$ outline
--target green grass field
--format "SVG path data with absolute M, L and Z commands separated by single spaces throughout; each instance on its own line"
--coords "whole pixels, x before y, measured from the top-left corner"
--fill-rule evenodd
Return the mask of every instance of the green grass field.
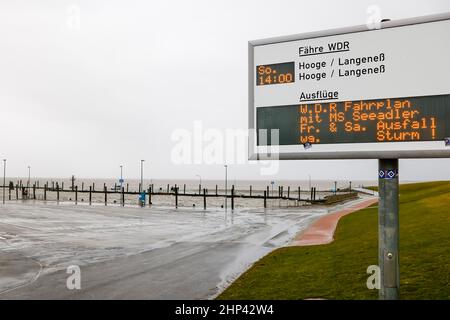
M 377 207 L 373 206 L 345 216 L 339 222 L 333 243 L 326 245 L 303 247 L 287 247 L 276 250 L 259 261 L 220 295 L 217 299 L 299 299 L 314 298 L 337 299 L 378 299 L 378 290 L 367 290 L 366 283 L 368 276 L 366 272 L 368 265 L 377 265 Z M 400 295 L 401 299 L 450 299 L 450 181 L 400 185 Z

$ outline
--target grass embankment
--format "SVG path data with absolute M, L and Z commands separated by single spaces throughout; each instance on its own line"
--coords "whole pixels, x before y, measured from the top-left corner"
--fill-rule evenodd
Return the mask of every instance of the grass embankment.
M 304 247 L 289 247 L 278 249 L 262 259 L 230 286 L 218 299 L 301 299 L 310 298 L 343 299 L 377 299 L 379 291 L 367 289 L 366 282 L 369 275 L 365 272 L 368 266 L 378 264 L 377 257 L 378 236 L 377 231 L 377 207 L 370 207 L 346 216 L 340 220 L 335 235 L 335 241 L 327 245 Z M 450 181 L 402 185 L 400 189 L 400 295 L 402 299 L 450 299 Z

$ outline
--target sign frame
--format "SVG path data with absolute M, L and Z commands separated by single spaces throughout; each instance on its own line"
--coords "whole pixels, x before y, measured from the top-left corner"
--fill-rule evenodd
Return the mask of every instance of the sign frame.
M 435 149 L 428 147 L 423 150 L 396 150 L 382 151 L 378 150 L 346 151 L 326 151 L 310 152 L 305 149 L 300 152 L 279 152 L 278 146 L 265 147 L 266 152 L 258 152 L 256 144 L 257 138 L 255 114 L 257 109 L 255 105 L 254 92 L 255 86 L 254 51 L 255 47 L 260 46 L 294 41 L 365 32 L 375 32 L 381 29 L 393 28 L 447 20 L 450 20 L 450 12 L 439 14 L 405 19 L 393 21 L 388 21 L 382 22 L 380 29 L 370 29 L 365 25 L 311 32 L 293 35 L 254 40 L 248 42 L 248 126 L 249 130 L 248 151 L 248 156 L 249 160 L 304 160 L 349 159 L 383 159 L 416 158 L 450 158 L 450 147 L 445 147 L 445 141 L 442 140 L 443 149 Z M 298 145 L 299 150 L 303 149 L 303 145 Z M 373 142 L 373 144 L 379 144 L 384 142 Z M 414 142 L 426 144 L 428 142 Z M 361 143 L 352 143 L 356 146 Z M 391 144 L 396 142 L 385 142 Z M 438 140 L 431 143 L 440 142 Z

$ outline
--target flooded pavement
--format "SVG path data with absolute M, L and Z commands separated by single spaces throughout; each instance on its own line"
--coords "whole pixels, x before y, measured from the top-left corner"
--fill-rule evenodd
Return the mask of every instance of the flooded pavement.
M 190 208 L 178 209 L 159 207 L 146 208 L 93 205 L 81 205 L 34 202 L 10 202 L 0 208 L 0 299 L 206 299 L 214 297 L 229 283 L 256 261 L 269 252 L 288 243 L 300 232 L 318 218 L 330 212 L 350 205 L 354 201 L 334 207 L 313 207 L 309 206 L 272 209 L 242 209 L 225 213 L 222 208 L 206 210 Z M 81 289 L 69 290 L 66 286 L 67 278 L 71 275 L 65 272 L 70 265 L 79 265 L 81 272 Z

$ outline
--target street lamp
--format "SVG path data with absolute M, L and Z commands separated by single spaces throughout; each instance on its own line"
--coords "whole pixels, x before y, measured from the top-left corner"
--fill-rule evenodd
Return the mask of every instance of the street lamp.
M 120 181 L 119 179 L 120 186 L 120 190 L 122 190 L 123 184 L 123 167 L 124 166 L 120 165 Z
M 196 174 L 196 177 L 199 177 L 199 195 L 201 192 L 201 188 L 202 180 L 200 175 L 198 174 Z
M 30 195 L 30 184 L 31 172 L 31 168 L 32 167 L 28 166 L 28 174 L 27 189 L 27 196 L 29 199 Z
M 227 211 L 227 165 L 224 165 L 225 171 L 225 211 Z
M 5 204 L 5 196 L 6 180 L 6 161 L 8 160 L 4 159 L 3 160 L 4 171 L 3 178 L 3 204 Z
M 143 181 L 143 164 L 145 160 L 141 160 L 141 179 L 140 188 L 139 192 L 142 192 L 144 190 Z

